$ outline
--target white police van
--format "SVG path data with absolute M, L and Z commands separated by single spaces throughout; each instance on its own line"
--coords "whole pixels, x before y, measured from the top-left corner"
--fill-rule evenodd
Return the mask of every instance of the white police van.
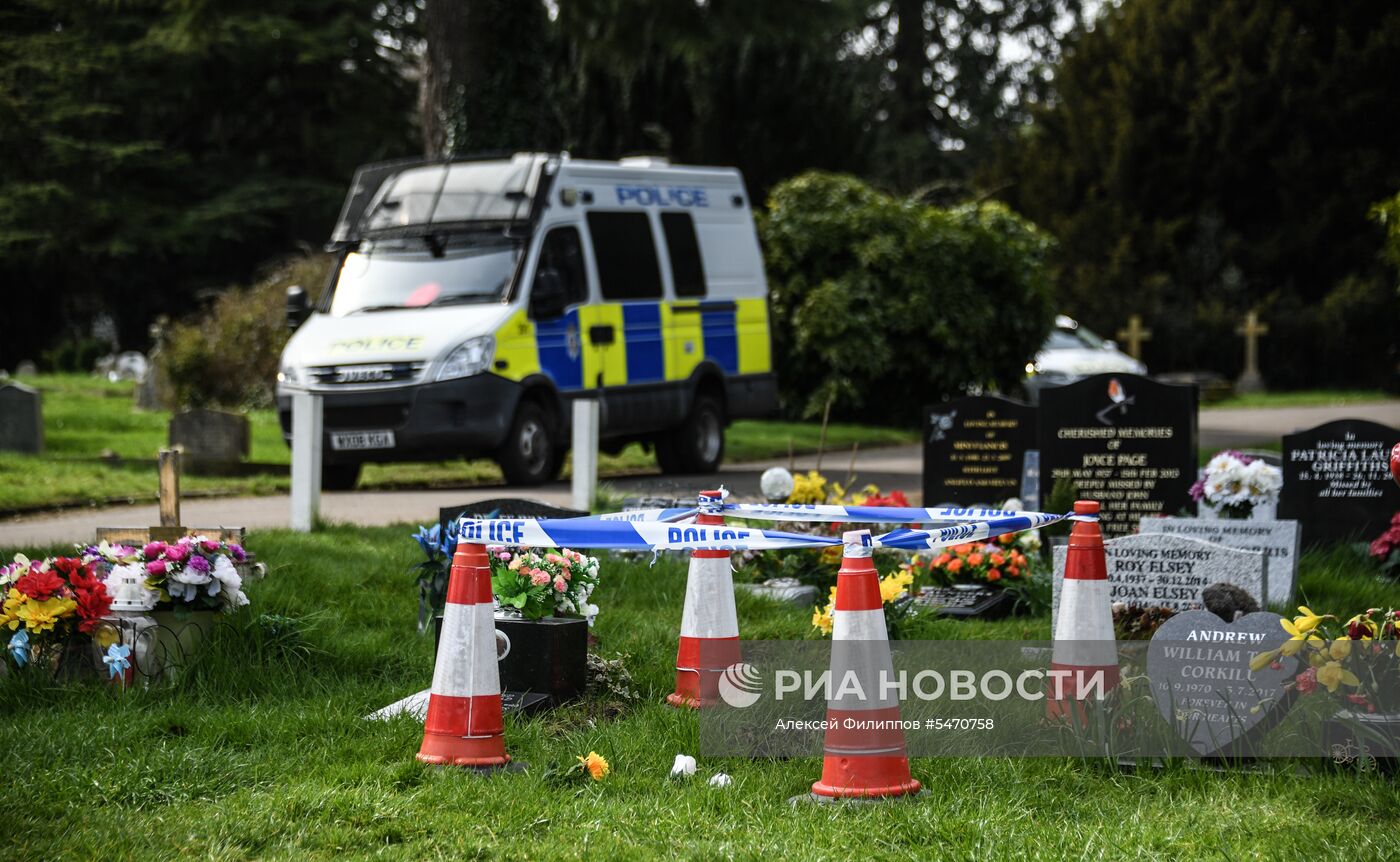
M 562 154 L 518 154 L 509 159 L 368 164 L 358 170 L 328 248 L 339 255 L 328 285 L 313 310 L 300 290 L 288 291 L 288 318 L 296 330 L 282 354 L 277 391 L 284 436 L 290 439 L 291 394 L 309 390 L 324 396 L 324 486 L 352 487 L 363 463 L 492 456 L 512 483 L 536 484 L 557 477 L 566 451 L 573 397 L 600 398 L 603 449 L 614 452 L 633 440 L 652 446 L 664 472 L 712 472 L 722 461 L 725 425 L 731 418 L 769 415 L 776 406 L 763 261 L 742 177 L 735 169 L 672 166 L 662 160 L 585 161 Z

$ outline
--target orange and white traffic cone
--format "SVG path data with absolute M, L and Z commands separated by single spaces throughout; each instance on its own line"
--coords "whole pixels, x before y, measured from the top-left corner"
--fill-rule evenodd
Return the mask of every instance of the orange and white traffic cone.
M 1054 642 L 1049 689 L 1047 693 L 1047 717 L 1058 718 L 1073 715 L 1084 721 L 1083 700 L 1087 693 L 1100 691 L 1105 694 L 1117 685 L 1119 677 L 1116 643 L 1112 620 L 1110 591 L 1102 533 L 1098 521 L 1074 521 L 1069 541 L 1058 613 L 1054 630 Z M 1100 508 L 1098 501 L 1078 501 L 1073 508 L 1076 515 L 1098 515 Z
M 728 667 L 741 660 L 741 654 L 730 555 L 729 551 L 711 550 L 692 551 L 687 580 L 676 667 L 675 691 L 666 697 L 667 703 L 677 707 L 697 708 L 715 702 L 719 678 Z M 725 524 L 720 509 L 724 495 L 721 490 L 700 492 L 696 525 L 719 526 Z
M 852 798 L 875 799 L 906 796 L 920 791 L 920 783 L 911 777 L 898 699 L 884 684 L 894 678 L 878 576 L 873 565 L 869 530 L 844 532 L 844 555 L 838 575 L 832 633 L 831 682 L 835 692 L 828 702 L 822 778 L 812 785 L 812 797 L 821 800 Z M 842 683 L 852 672 L 859 684 L 859 693 Z
M 450 573 L 441 636 L 425 721 L 424 739 L 417 760 L 428 764 L 490 769 L 505 767 L 511 760 L 505 749 L 489 559 L 484 545 L 463 542 L 457 545 Z

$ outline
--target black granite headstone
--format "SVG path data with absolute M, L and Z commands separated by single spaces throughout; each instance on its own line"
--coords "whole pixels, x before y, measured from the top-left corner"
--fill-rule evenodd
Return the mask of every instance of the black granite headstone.
M 1036 445 L 1036 408 L 1021 402 L 990 396 L 962 398 L 926 408 L 923 474 L 923 500 L 926 507 L 944 503 L 997 505 L 1021 493 L 1024 454 Z
M 1162 384 L 1141 376 L 1125 374 L 1099 374 L 1066 386 L 1045 389 L 1041 394 L 1039 433 L 1043 499 L 1051 500 L 1060 482 L 1072 482 L 1077 488 L 1076 498 L 1101 502 L 1101 525 L 1106 538 L 1132 534 L 1143 515 L 1175 515 L 1190 503 L 1188 493 L 1197 473 L 1197 395 L 1195 386 Z
M 1400 489 L 1388 473 L 1389 450 L 1400 440 L 1400 430 L 1366 420 L 1346 419 L 1334 421 L 1283 437 L 1283 460 L 1284 480 L 1278 506 L 1278 517 L 1301 521 L 1303 546 L 1359 539 L 1369 541 L 1385 530 L 1393 514 L 1400 509 Z

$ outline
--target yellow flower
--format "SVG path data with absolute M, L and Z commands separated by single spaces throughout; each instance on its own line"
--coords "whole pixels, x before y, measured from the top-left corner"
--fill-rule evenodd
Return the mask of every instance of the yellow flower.
M 18 610 L 29 598 L 15 588 L 10 588 L 0 611 L 0 625 L 8 625 L 12 630 L 19 628 Z
M 1349 636 L 1356 632 L 1360 632 L 1359 640 L 1371 640 L 1375 638 L 1378 632 L 1378 625 L 1369 617 L 1373 610 L 1352 617 L 1346 624 Z
M 1335 692 L 1340 685 L 1344 684 L 1355 687 L 1361 684 L 1355 674 L 1342 668 L 1339 662 L 1333 661 L 1325 664 L 1317 670 L 1317 681 L 1328 688 L 1328 692 Z
M 18 618 L 30 632 L 39 633 L 52 630 L 60 619 L 75 612 L 77 606 L 75 600 L 56 597 L 52 597 L 42 602 L 28 600 L 17 611 Z
M 1272 663 L 1279 653 L 1279 650 L 1272 650 L 1257 654 L 1251 659 L 1250 666 L 1251 671 L 1257 672 L 1261 670 Z
M 577 759 L 587 773 L 596 781 L 602 780 L 610 771 L 610 767 L 605 758 L 591 750 L 586 756 L 578 756 Z
M 889 603 L 895 600 L 905 592 L 907 587 L 912 584 L 913 578 L 912 574 L 905 572 L 891 574 L 882 579 L 879 584 L 882 602 Z
M 1320 648 L 1324 641 L 1316 635 L 1312 633 L 1321 618 L 1314 615 L 1306 608 L 1300 608 L 1301 611 L 1306 611 L 1308 615 L 1298 618 L 1291 622 L 1286 619 L 1279 620 L 1282 628 L 1291 636 L 1290 640 L 1284 643 L 1280 649 L 1281 654 L 1287 656 L 1294 656 L 1305 646 L 1312 648 Z
M 1339 639 L 1332 642 L 1328 651 L 1332 659 L 1339 661 L 1343 660 L 1351 654 L 1351 641 L 1348 639 Z
M 1291 628 L 1297 631 L 1289 631 L 1296 635 L 1313 631 L 1325 619 L 1331 619 L 1333 615 L 1319 616 L 1305 606 L 1299 606 L 1300 615 L 1293 620 Z M 1285 629 L 1291 629 L 1286 621 L 1284 625 Z
M 812 625 L 827 635 L 831 634 L 833 626 L 833 620 L 832 615 L 833 605 L 829 604 L 825 609 L 821 608 L 814 608 L 812 619 Z

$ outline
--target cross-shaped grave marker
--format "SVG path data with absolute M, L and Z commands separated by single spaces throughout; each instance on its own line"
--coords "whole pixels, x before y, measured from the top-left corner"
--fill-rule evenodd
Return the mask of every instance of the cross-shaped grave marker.
M 1236 333 L 1245 338 L 1245 362 L 1244 369 L 1236 384 L 1237 391 L 1243 393 L 1262 391 L 1265 387 L 1258 365 L 1258 338 L 1269 333 L 1268 325 L 1260 322 L 1256 310 L 1250 310 L 1243 321 L 1236 329 Z
M 243 544 L 246 531 L 244 527 L 223 527 L 189 528 L 181 526 L 180 509 L 180 451 L 176 449 L 161 449 L 158 454 L 157 466 L 159 481 L 158 491 L 159 525 L 147 528 L 125 527 L 99 527 L 96 531 L 96 543 L 104 541 L 139 548 L 152 541 L 172 542 L 188 535 L 202 535 L 224 542 Z
M 1137 360 L 1141 360 L 1141 349 L 1143 342 L 1150 341 L 1152 337 L 1152 330 L 1143 328 L 1141 315 L 1133 314 L 1129 319 L 1127 327 L 1119 330 L 1117 334 L 1118 339 L 1126 345 L 1128 354 Z

